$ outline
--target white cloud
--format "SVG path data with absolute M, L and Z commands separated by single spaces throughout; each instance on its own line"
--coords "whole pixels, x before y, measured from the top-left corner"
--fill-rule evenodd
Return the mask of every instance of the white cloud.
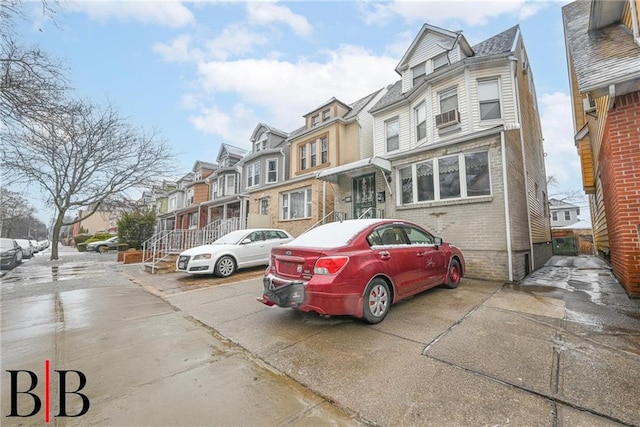
M 552 196 L 554 192 L 565 192 L 578 191 L 582 189 L 582 182 L 580 160 L 575 146 L 571 100 L 568 94 L 559 92 L 544 94 L 539 98 L 540 104 L 540 116 L 544 139 L 544 147 L 546 154 L 545 162 L 547 176 L 555 176 L 559 184 L 557 188 L 550 188 L 549 191 Z
M 289 8 L 268 2 L 247 2 L 247 17 L 251 23 L 260 24 L 264 25 L 279 22 L 286 24 L 297 34 L 301 36 L 309 36 L 312 31 L 312 27 L 304 16 L 293 13 Z
M 361 17 L 365 23 L 370 24 L 378 23 L 383 24 L 395 15 L 399 15 L 407 22 L 427 22 L 434 25 L 442 25 L 447 22 L 453 21 L 462 23 L 466 26 L 476 26 L 486 24 L 491 18 L 504 14 L 511 14 L 523 19 L 533 15 L 539 10 L 546 6 L 546 2 L 521 0 L 499 1 L 468 0 L 464 2 L 436 0 L 420 1 L 412 1 L 398 0 L 391 3 L 368 2 L 358 6 Z M 453 30 L 457 28 L 448 28 Z
M 210 98 L 214 96 L 236 96 L 241 104 L 249 111 L 245 116 L 250 117 L 255 109 L 261 113 L 260 118 L 246 124 L 250 127 L 239 136 L 246 142 L 255 124 L 262 121 L 286 131 L 291 131 L 303 125 L 302 115 L 334 96 L 344 102 L 351 103 L 372 92 L 396 81 L 398 77 L 393 71 L 397 62 L 396 58 L 376 56 L 359 47 L 345 45 L 334 51 L 323 52 L 327 62 L 300 60 L 296 62 L 280 61 L 276 59 L 246 59 L 226 62 L 214 61 L 201 64 L 199 70 L 202 87 L 202 98 Z M 207 113 L 200 115 L 199 125 L 225 137 L 231 136 L 211 122 L 220 118 Z
M 266 36 L 248 30 L 246 24 L 234 24 L 225 28 L 219 36 L 212 40 L 206 43 L 208 53 L 210 58 L 217 60 L 225 60 L 230 56 L 237 56 L 252 52 L 255 46 L 265 45 L 268 41 Z
M 195 23 L 195 17 L 191 11 L 181 3 L 177 1 L 164 1 L 158 0 L 152 1 L 145 1 L 133 0 L 131 1 L 80 1 L 68 4 L 70 9 L 86 13 L 92 19 L 104 22 L 112 19 L 121 20 L 133 20 L 147 24 L 152 24 L 175 28 L 183 27 Z
M 200 49 L 192 48 L 192 36 L 185 34 L 177 37 L 171 42 L 169 44 L 161 43 L 156 43 L 152 48 L 153 51 L 161 55 L 166 62 L 180 62 L 197 61 L 203 57 L 203 53 Z

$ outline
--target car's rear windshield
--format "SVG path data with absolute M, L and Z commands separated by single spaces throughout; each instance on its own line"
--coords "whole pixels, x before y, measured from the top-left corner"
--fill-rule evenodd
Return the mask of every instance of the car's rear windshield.
M 378 221 L 376 220 L 348 220 L 346 221 L 329 223 L 312 229 L 301 235 L 287 245 L 320 248 L 328 248 L 339 247 L 347 245 L 356 235 L 369 226 Z

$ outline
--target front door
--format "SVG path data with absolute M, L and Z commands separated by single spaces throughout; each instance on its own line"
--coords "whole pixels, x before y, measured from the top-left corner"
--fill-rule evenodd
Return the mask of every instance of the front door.
M 364 218 L 376 218 L 376 202 L 375 179 L 375 173 L 354 177 L 353 182 L 352 198 L 353 202 L 353 219 Z

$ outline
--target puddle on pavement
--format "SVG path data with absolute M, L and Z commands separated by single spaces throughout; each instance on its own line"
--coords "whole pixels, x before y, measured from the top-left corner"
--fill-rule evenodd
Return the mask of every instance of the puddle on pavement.
M 2 283 L 8 285 L 23 284 L 35 284 L 51 282 L 52 281 L 80 279 L 84 277 L 93 277 L 105 274 L 107 270 L 103 269 L 94 269 L 95 265 L 91 264 L 74 264 L 76 265 L 64 266 L 53 265 L 48 267 L 44 266 L 36 268 L 31 268 L 28 275 L 23 275 L 17 272 L 9 277 L 2 277 Z

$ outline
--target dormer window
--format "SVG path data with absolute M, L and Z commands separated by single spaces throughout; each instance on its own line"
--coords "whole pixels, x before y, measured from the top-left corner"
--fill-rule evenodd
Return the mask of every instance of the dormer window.
M 331 116 L 330 111 L 330 109 L 327 109 L 322 112 L 322 118 L 323 122 L 329 120 Z
M 194 178 L 195 181 L 198 181 L 202 179 L 201 171 L 199 171 L 195 173 Z
M 312 126 L 317 126 L 319 123 L 319 118 L 320 116 L 318 115 L 316 115 L 312 117 Z
M 415 86 L 420 83 L 420 82 L 426 74 L 426 70 L 425 63 L 423 63 L 416 66 L 411 69 L 413 82 L 413 86 Z
M 434 72 L 443 67 L 449 65 L 449 62 L 447 53 L 445 52 L 433 58 L 433 68 Z

